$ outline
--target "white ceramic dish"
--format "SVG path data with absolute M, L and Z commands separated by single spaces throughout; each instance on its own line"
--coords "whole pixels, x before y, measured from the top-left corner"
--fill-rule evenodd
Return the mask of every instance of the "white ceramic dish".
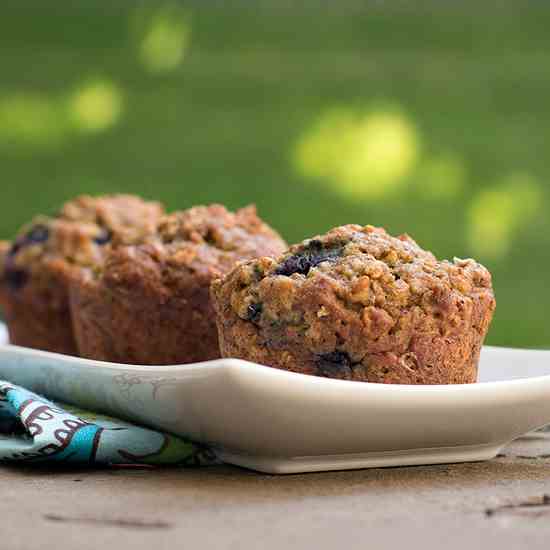
M 427 386 L 386 385 L 333 380 L 286 372 L 235 359 L 226 359 L 191 365 L 167 367 L 128 366 L 80 359 L 7 345 L 0 345 L 0 378 L 60 400 L 182 435 L 212 446 L 224 461 L 268 473 L 292 473 L 344 469 L 475 461 L 493 458 L 505 444 L 527 432 L 550 423 L 550 351 L 531 351 L 488 347 L 483 349 L 480 366 L 480 383 L 471 385 Z M 6 342 L 5 329 L 0 325 L 0 337 Z

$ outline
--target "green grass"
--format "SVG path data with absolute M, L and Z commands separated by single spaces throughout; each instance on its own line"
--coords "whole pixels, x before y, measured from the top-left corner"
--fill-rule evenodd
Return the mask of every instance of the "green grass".
M 161 199 L 173 210 L 216 200 L 234 208 L 255 201 L 262 215 L 293 242 L 339 224 L 355 222 L 384 225 L 392 232 L 406 232 L 439 255 L 446 257 L 473 255 L 467 237 L 469 204 L 484 190 L 513 173 L 528 173 L 541 190 L 539 211 L 513 228 L 509 251 L 503 256 L 479 258 L 493 271 L 498 307 L 489 342 L 517 346 L 550 346 L 550 324 L 545 322 L 550 300 L 546 282 L 550 277 L 549 239 L 550 117 L 550 10 L 537 2 L 461 3 L 459 9 L 446 3 L 416 2 L 414 10 L 373 3 L 359 9 L 360 2 L 308 2 L 293 10 L 290 3 L 262 2 L 249 9 L 244 2 L 207 8 L 196 2 L 183 3 L 192 31 L 191 45 L 183 62 L 173 73 L 149 75 L 138 62 L 131 3 L 99 1 L 3 2 L 0 20 L 0 99 L 27 93 L 58 101 L 86 79 L 100 77 L 114 82 L 122 92 L 124 111 L 116 126 L 93 135 L 69 131 L 61 143 L 50 147 L 22 143 L 3 134 L 0 119 L 0 237 L 8 238 L 35 213 L 53 210 L 63 201 L 79 193 L 131 192 Z M 463 165 L 466 176 L 463 192 L 451 199 L 432 200 L 421 196 L 422 177 L 415 172 L 401 194 L 379 198 L 347 198 L 334 186 L 323 185 L 297 172 L 291 161 L 294 144 L 324 110 L 340 105 L 369 109 L 383 101 L 398 105 L 416 125 L 422 144 L 422 158 L 452 153 Z

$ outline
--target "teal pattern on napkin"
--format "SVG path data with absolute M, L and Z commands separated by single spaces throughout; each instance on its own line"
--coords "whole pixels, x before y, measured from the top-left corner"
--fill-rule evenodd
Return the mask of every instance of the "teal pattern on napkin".
M 56 404 L 21 387 L 0 381 L 0 460 L 14 462 L 51 462 L 87 465 L 111 465 L 134 464 L 159 465 L 203 465 L 217 462 L 215 455 L 209 450 L 201 446 L 172 435 L 144 428 L 116 419 L 60 404 Z

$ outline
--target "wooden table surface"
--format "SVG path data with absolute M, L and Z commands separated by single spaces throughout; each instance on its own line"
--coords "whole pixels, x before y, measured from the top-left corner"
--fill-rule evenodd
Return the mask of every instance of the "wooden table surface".
M 216 549 L 290 549 L 299 548 L 378 549 L 396 547 L 446 550 L 483 548 L 546 549 L 550 546 L 550 470 L 550 433 L 542 433 L 513 443 L 498 459 L 484 463 L 365 470 L 282 476 L 264 475 L 229 466 L 221 466 L 198 469 L 67 471 L 0 466 L 0 548 L 4 550 L 91 549 L 199 548 Z

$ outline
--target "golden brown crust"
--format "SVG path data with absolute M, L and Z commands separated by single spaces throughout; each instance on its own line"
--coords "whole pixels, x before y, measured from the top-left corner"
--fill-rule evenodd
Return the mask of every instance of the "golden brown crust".
M 163 211 L 159 203 L 147 203 L 136 197 L 124 195 L 97 197 L 82 196 L 65 204 L 55 217 L 37 217 L 22 230 L 3 255 L 3 267 L 0 282 L 0 301 L 5 312 L 11 341 L 19 345 L 69 354 L 77 354 L 70 316 L 68 290 L 69 281 L 84 269 L 96 269 L 101 263 L 106 252 L 114 244 L 130 242 L 152 231 Z
M 6 260 L 8 253 L 11 247 L 11 243 L 7 241 L 0 241 L 0 277 L 2 277 L 2 273 L 3 273 Z
M 109 254 L 100 272 L 73 281 L 71 296 L 74 313 L 75 330 L 81 354 L 86 357 L 133 364 L 174 364 L 194 362 L 218 358 L 219 352 L 213 309 L 210 301 L 209 288 L 212 280 L 228 272 L 237 262 L 260 256 L 280 254 L 287 246 L 279 235 L 257 217 L 254 207 L 244 208 L 233 214 L 220 205 L 198 207 L 166 216 L 159 224 L 156 234 L 137 245 L 114 248 Z
M 349 225 L 334 229 L 328 233 L 294 246 L 277 260 L 262 258 L 242 264 L 212 286 L 213 300 L 217 313 L 222 356 L 243 358 L 278 368 L 315 375 L 372 382 L 418 384 L 466 383 L 476 381 L 479 352 L 490 323 L 495 305 L 489 272 L 473 260 L 437 261 L 431 253 L 423 250 L 408 236 L 391 237 L 380 227 Z

